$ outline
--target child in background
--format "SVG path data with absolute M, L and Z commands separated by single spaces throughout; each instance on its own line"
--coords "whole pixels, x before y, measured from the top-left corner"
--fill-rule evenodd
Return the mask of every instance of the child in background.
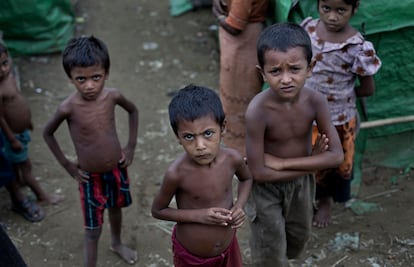
M 32 170 L 32 164 L 28 154 L 28 145 L 31 140 L 30 136 L 30 132 L 33 128 L 30 108 L 20 91 L 17 85 L 16 80 L 12 72 L 12 64 L 6 47 L 0 40 L 0 136 L 4 145 L 3 152 L 14 168 L 15 176 L 19 185 L 27 185 L 36 196 L 37 201 L 52 204 L 56 204 L 63 200 L 63 196 L 55 194 L 46 193 L 34 176 Z M 29 218 L 32 212 L 27 212 L 30 207 L 28 202 L 25 203 L 14 203 L 13 210 L 24 215 L 26 219 L 38 221 L 40 217 Z
M 226 116 L 226 131 L 223 137 L 223 142 L 226 146 L 237 150 L 245 157 L 245 121 L 244 117 L 248 104 L 255 95 L 261 91 L 263 84 L 262 78 L 256 67 L 257 63 L 256 44 L 259 36 L 264 27 L 269 0 L 213 0 L 213 12 L 219 20 L 220 70 L 219 84 L 220 92 L 220 96 Z
M 257 51 L 260 70 L 264 79 L 271 87 L 256 95 L 250 103 L 246 113 L 247 136 L 246 140 L 247 162 L 254 179 L 251 195 L 251 201 L 255 207 L 256 214 L 251 214 L 251 240 L 252 262 L 259 267 L 288 267 L 288 259 L 297 258 L 303 250 L 311 233 L 315 184 L 313 174 L 316 170 L 338 166 L 344 159 L 338 135 L 330 119 L 327 101 L 323 95 L 313 90 L 303 88 L 305 81 L 311 74 L 311 64 L 312 52 L 310 38 L 301 26 L 291 23 L 280 23 L 268 27 L 262 32 L 257 45 Z M 318 124 L 318 129 L 322 134 L 318 139 L 313 150 L 311 141 L 312 125 L 315 120 Z
M 84 246 L 85 252 L 84 266 L 95 267 L 97 262 L 97 248 L 102 229 L 104 211 L 107 207 L 112 240 L 110 250 L 116 253 L 129 264 L 134 264 L 137 260 L 137 253 L 122 243 L 121 239 L 122 217 L 122 208 L 130 205 L 132 201 L 129 189 L 129 181 L 127 168 L 132 162 L 136 145 L 138 126 L 138 111 L 135 105 L 122 95 L 118 89 L 104 87 L 109 74 L 110 62 L 107 46 L 100 40 L 92 36 L 71 39 L 65 48 L 62 56 L 63 66 L 66 73 L 76 90 L 60 104 L 56 112 L 45 126 L 43 136 L 50 149 L 58 161 L 65 169 L 79 184 L 84 221 L 85 233 Z M 77 162 L 73 162 L 66 158 L 53 134 L 65 120 L 68 125 L 69 130 L 77 155 Z M 117 133 L 115 122 L 115 106 L 121 106 L 129 115 L 129 137 L 127 145 L 122 149 Z
M 176 159 L 168 168 L 159 191 L 154 199 L 152 207 L 152 214 L 155 218 L 177 222 L 174 228 L 172 236 L 172 243 L 175 267 L 201 266 L 242 267 L 242 259 L 236 236 L 236 229 L 243 224 L 245 217 L 243 209 L 250 191 L 252 180 L 247 166 L 243 158 L 236 150 L 220 146 L 221 138 L 225 125 L 225 117 L 219 97 L 213 90 L 207 88 L 195 86 L 188 86 L 179 91 L 170 102 L 169 107 L 170 123 L 179 143 L 183 146 L 185 152 Z M 237 201 L 233 201 L 233 178 L 235 174 L 239 180 Z M 174 196 L 177 207 L 169 206 Z
M 311 37 L 314 65 L 311 77 L 305 82 L 305 88 L 320 91 L 327 99 L 332 122 L 335 126 L 340 138 L 344 153 L 344 160 L 338 168 L 328 169 L 318 172 L 316 178 L 317 183 L 316 197 L 318 206 L 313 221 L 314 226 L 322 228 L 331 223 L 331 206 L 333 201 L 343 203 L 350 199 L 350 186 L 352 178 L 355 140 L 358 128 L 359 128 L 357 115 L 356 98 L 370 96 L 374 93 L 375 87 L 373 76 L 380 68 L 381 62 L 377 56 L 372 43 L 366 40 L 349 22 L 359 7 L 360 0 L 317 0 L 319 19 L 306 18 L 301 24 Z M 315 125 L 313 138 L 318 132 Z M 359 86 L 355 86 L 357 77 L 359 81 Z

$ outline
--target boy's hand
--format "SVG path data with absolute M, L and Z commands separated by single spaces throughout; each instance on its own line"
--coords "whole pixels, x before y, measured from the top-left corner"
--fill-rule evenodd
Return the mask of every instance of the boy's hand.
M 120 167 L 125 168 L 131 164 L 133 160 L 134 154 L 134 150 L 132 149 L 124 148 L 123 151 L 121 158 L 119 161 Z
M 314 155 L 322 153 L 328 150 L 329 145 L 328 147 L 329 140 L 325 134 L 318 134 L 317 139 L 316 137 L 315 143 L 312 148 L 312 155 Z
M 14 139 L 10 141 L 10 144 L 13 151 L 20 151 L 24 149 L 22 148 L 24 148 L 22 144 L 19 140 L 15 139 Z
M 266 166 L 275 170 L 279 171 L 284 170 L 284 167 L 283 160 L 274 156 L 265 153 L 264 156 L 265 166 Z
M 201 210 L 203 211 L 201 215 L 201 223 L 213 225 L 220 225 L 225 226 L 229 225 L 229 222 L 232 221 L 231 211 L 227 209 L 214 207 L 212 208 L 205 209 Z
M 232 228 L 239 228 L 243 225 L 245 218 L 245 214 L 244 210 L 240 207 L 236 205 L 232 207 L 231 211 L 232 219 L 229 223 L 230 224 Z
M 72 178 L 81 183 L 86 183 L 89 181 L 89 177 L 86 173 L 86 172 L 80 169 L 79 170 L 78 164 L 71 162 L 70 162 L 68 166 L 66 168 L 67 172 L 71 175 Z

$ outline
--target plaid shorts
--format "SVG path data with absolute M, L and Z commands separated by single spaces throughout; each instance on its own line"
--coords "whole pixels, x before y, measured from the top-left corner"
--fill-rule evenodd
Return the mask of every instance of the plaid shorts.
M 86 183 L 79 183 L 79 186 L 81 202 L 84 218 L 84 225 L 86 229 L 93 229 L 100 228 L 103 223 L 104 208 L 120 208 L 129 206 L 132 202 L 132 200 L 129 189 L 129 180 L 126 168 L 117 167 L 111 171 L 104 173 L 86 173 L 89 177 L 89 181 Z

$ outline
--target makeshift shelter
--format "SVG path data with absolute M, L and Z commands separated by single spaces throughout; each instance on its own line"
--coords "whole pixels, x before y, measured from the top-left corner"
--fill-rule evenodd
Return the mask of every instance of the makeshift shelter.
M 414 167 L 414 74 L 414 54 L 412 50 L 414 42 L 414 18 L 412 14 L 414 7 L 414 0 L 401 0 L 397 2 L 385 0 L 377 0 L 375 1 L 361 1 L 359 9 L 351 20 L 352 25 L 362 33 L 374 45 L 383 65 L 375 77 L 376 91 L 374 96 L 366 98 L 366 110 L 367 118 L 361 123 L 361 130 L 357 140 L 357 152 L 355 160 L 355 175 L 353 183 L 353 195 L 358 194 L 362 174 L 361 169 L 362 163 L 370 165 L 404 169 L 406 173 Z M 275 22 L 290 21 L 299 23 L 307 16 L 318 17 L 316 0 L 274 0 L 275 8 Z
M 3 39 L 12 55 L 35 54 L 57 52 L 61 51 L 72 36 L 74 32 L 74 14 L 70 0 L 43 0 L 37 1 L 15 0 L 0 0 L 0 31 L 3 32 Z

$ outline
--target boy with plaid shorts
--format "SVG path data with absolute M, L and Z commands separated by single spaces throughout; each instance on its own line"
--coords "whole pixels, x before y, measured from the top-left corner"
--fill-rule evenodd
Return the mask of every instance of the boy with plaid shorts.
M 135 105 L 123 96 L 118 89 L 104 87 L 109 71 L 110 64 L 109 55 L 105 44 L 100 40 L 92 36 L 76 38 L 70 40 L 63 52 L 63 66 L 67 75 L 77 90 L 64 100 L 59 106 L 56 112 L 46 125 L 44 131 L 44 139 L 58 161 L 79 184 L 85 227 L 85 254 L 84 265 L 90 267 L 96 266 L 98 241 L 102 230 L 104 208 L 108 208 L 108 210 L 112 241 L 110 249 L 117 254 L 129 264 L 134 264 L 137 260 L 137 253 L 123 244 L 121 240 L 122 213 L 121 208 L 131 204 L 131 197 L 129 191 L 129 181 L 126 168 L 132 162 L 137 139 L 138 123 L 138 111 Z M 54 135 L 56 131 L 63 121 L 67 122 L 70 133 L 77 155 L 77 162 L 70 161 L 63 153 Z M 115 108 L 117 104 L 129 114 L 129 139 L 127 145 L 122 149 L 115 126 Z

